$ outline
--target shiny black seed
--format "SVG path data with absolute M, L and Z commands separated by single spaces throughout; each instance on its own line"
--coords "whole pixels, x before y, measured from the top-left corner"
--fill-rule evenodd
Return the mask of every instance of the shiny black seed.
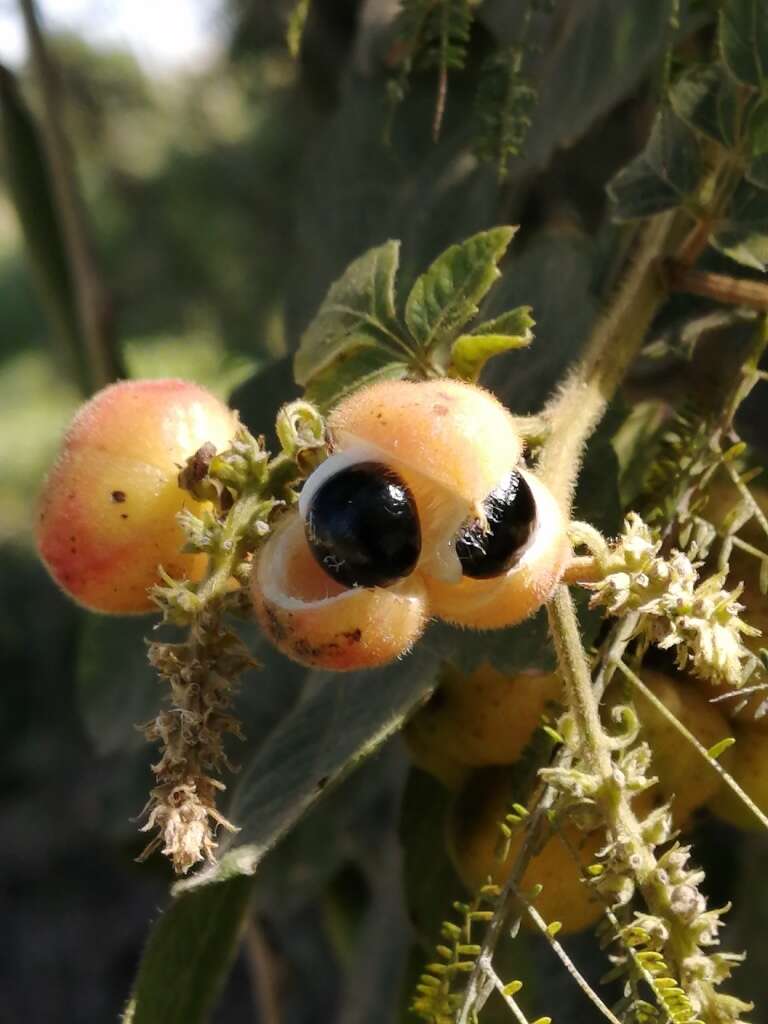
M 328 575 L 344 586 L 383 587 L 408 575 L 416 565 L 421 549 L 420 523 L 412 494 L 402 479 L 386 465 L 375 462 L 364 462 L 343 469 L 320 485 L 310 502 L 305 525 L 307 540 L 315 558 Z
M 518 472 L 514 472 L 483 501 L 488 528 L 486 533 L 478 520 L 467 521 L 460 531 L 456 541 L 456 550 L 465 576 L 481 579 L 495 577 L 501 575 L 514 565 L 527 545 L 535 526 L 536 508 L 534 497 L 525 479 Z

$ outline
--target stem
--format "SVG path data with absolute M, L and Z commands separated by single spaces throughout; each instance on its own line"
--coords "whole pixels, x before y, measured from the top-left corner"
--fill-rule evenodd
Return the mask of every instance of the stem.
M 561 583 L 548 606 L 551 632 L 557 655 L 559 671 L 563 679 L 569 708 L 575 717 L 584 748 L 584 756 L 592 771 L 606 781 L 610 778 L 612 770 L 611 752 L 599 718 L 598 705 L 592 690 L 591 673 L 581 641 L 575 608 L 569 589 Z
M 548 929 L 547 923 L 536 908 L 519 890 L 515 889 L 515 894 L 517 898 L 525 908 L 530 918 L 561 961 L 570 975 L 588 998 L 611 1024 L 620 1024 L 618 1019 L 592 988 L 578 969 L 562 945 Z
M 762 282 L 736 278 L 726 275 L 702 271 L 671 261 L 665 267 L 667 283 L 671 290 L 706 297 L 727 305 L 741 306 L 761 312 L 768 312 L 768 286 Z
M 558 393 L 544 411 L 551 431 L 542 451 L 537 471 L 565 509 L 569 511 L 585 444 L 600 420 L 642 344 L 648 329 L 667 294 L 666 288 L 658 264 L 683 229 L 680 215 L 666 214 L 653 219 L 644 230 L 639 242 L 633 263 L 621 284 L 609 311 L 598 323 L 582 358 Z
M 64 244 L 71 267 L 79 320 L 89 363 L 92 387 L 98 389 L 120 376 L 120 366 L 113 345 L 111 303 L 94 259 L 70 150 L 64 131 L 61 107 L 61 88 L 54 64 L 48 52 L 39 23 L 33 0 L 19 0 L 28 39 L 31 56 L 42 94 L 43 105 L 41 126 L 43 143 L 51 175 L 53 195 L 60 220 Z

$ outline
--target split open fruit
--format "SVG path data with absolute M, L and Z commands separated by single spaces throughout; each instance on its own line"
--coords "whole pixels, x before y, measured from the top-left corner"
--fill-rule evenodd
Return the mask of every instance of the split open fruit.
M 256 613 L 268 635 L 289 656 L 310 665 L 341 669 L 378 666 L 408 651 L 432 615 L 463 626 L 488 630 L 513 625 L 531 615 L 550 597 L 570 555 L 564 514 L 544 484 L 522 463 L 523 443 L 513 417 L 495 397 L 478 386 L 445 379 L 424 382 L 384 381 L 358 391 L 340 403 L 327 420 L 333 453 L 305 482 L 298 509 L 266 543 L 254 567 L 252 591 Z

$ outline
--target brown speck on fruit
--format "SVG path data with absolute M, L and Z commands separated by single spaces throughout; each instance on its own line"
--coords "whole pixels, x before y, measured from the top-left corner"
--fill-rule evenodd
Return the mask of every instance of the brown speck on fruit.
M 343 633 L 344 638 L 348 640 L 350 644 L 355 644 L 361 642 L 362 633 L 361 629 L 357 628 L 355 630 Z
M 435 415 L 440 417 L 448 415 L 449 411 L 448 407 L 444 405 L 433 405 L 433 411 Z
M 128 514 L 124 513 L 121 513 L 121 518 L 126 519 L 128 519 L 129 518 Z
M 116 503 L 125 503 L 127 496 L 125 492 L 121 490 L 113 490 L 111 494 L 112 501 Z

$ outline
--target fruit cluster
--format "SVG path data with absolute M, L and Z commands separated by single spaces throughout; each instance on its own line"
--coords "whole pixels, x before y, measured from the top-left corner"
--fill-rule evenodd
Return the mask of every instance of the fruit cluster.
M 447 669 L 437 691 L 406 727 L 405 738 L 413 763 L 442 782 L 454 794 L 446 823 L 446 846 L 458 874 L 469 890 L 475 892 L 489 879 L 503 886 L 512 869 L 525 837 L 518 810 L 527 802 L 535 772 L 524 768 L 545 720 L 556 721 L 562 687 L 557 675 L 534 671 L 507 676 L 485 663 L 468 676 Z M 720 816 L 745 823 L 743 810 L 736 817 L 736 801 L 725 801 L 719 775 L 702 761 L 700 754 L 684 741 L 671 721 L 642 695 L 626 694 L 624 683 L 614 682 L 601 706 L 606 730 L 614 729 L 613 710 L 633 697 L 640 726 L 640 737 L 650 745 L 652 757 L 651 773 L 659 782 L 634 800 L 641 817 L 670 800 L 674 827 L 686 828 L 695 812 L 706 805 Z M 523 890 L 543 886 L 534 903 L 546 920 L 559 920 L 565 933 L 581 930 L 601 918 L 605 904 L 581 878 L 607 840 L 603 829 L 565 822 L 537 849 L 520 883 Z M 710 704 L 699 682 L 644 668 L 643 679 L 649 690 L 708 750 L 734 731 L 718 705 Z M 755 740 L 768 741 L 768 729 L 758 734 L 754 726 L 737 763 L 744 763 L 740 781 L 767 810 L 768 804 L 768 774 L 755 766 Z
M 254 559 L 251 591 L 255 614 L 274 643 L 291 658 L 312 666 L 343 670 L 380 665 L 408 651 L 432 615 L 472 628 L 497 628 L 517 623 L 542 605 L 558 581 L 570 554 L 564 515 L 547 489 L 521 462 L 523 443 L 511 414 L 480 387 L 449 380 L 381 382 L 351 395 L 336 408 L 327 422 L 331 455 L 306 479 L 297 508 L 289 511 Z M 176 517 L 183 510 L 199 515 L 205 507 L 179 485 L 179 470 L 204 445 L 224 449 L 237 429 L 237 415 L 202 389 L 180 380 L 123 382 L 101 391 L 76 416 L 43 492 L 38 525 L 38 550 L 57 582 L 78 601 L 96 612 L 131 613 L 152 610 L 149 588 L 159 582 L 158 566 L 173 576 L 196 582 L 205 573 L 206 555 L 182 553 L 185 538 Z

